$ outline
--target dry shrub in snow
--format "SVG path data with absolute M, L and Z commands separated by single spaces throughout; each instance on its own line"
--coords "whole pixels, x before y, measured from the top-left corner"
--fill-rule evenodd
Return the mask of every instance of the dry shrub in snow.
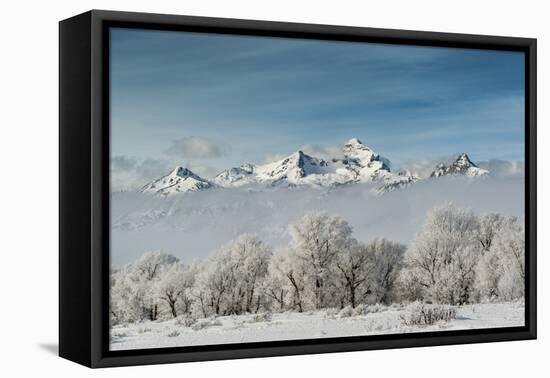
M 378 303 L 377 303 L 373 305 L 359 305 L 356 309 L 357 313 L 359 314 L 366 315 L 372 313 L 376 313 L 383 312 L 388 310 L 388 306 Z
M 214 326 L 221 326 L 222 324 L 220 320 L 215 318 L 210 318 L 212 319 L 203 319 L 198 321 L 194 324 L 193 324 L 191 328 L 196 331 Z
M 272 314 L 269 312 L 264 312 L 262 313 L 254 314 L 250 320 L 248 321 L 252 323 L 265 322 L 270 322 L 272 319 Z
M 366 315 L 370 313 L 376 313 L 383 312 L 388 310 L 387 306 L 380 304 L 369 305 L 361 304 L 356 307 L 347 306 L 338 312 L 338 317 L 343 318 L 357 316 Z M 328 316 L 328 310 L 327 313 Z
M 190 327 L 194 325 L 197 321 L 197 319 L 193 316 L 189 314 L 185 314 L 187 315 L 180 316 L 176 318 L 175 324 L 186 327 Z
M 452 306 L 446 305 L 427 304 L 418 302 L 415 302 L 407 307 L 404 313 L 400 317 L 403 324 L 408 326 L 423 325 L 431 325 L 441 321 L 449 321 L 456 318 L 456 308 Z
M 118 332 L 113 332 L 112 335 L 113 337 L 124 338 L 122 337 L 127 337 L 128 335 L 128 333 L 124 331 L 116 331 Z
M 176 330 L 174 330 L 167 334 L 168 337 L 176 337 L 180 335 L 180 333 Z
M 358 304 L 360 305 L 356 306 L 355 311 L 357 315 L 366 315 L 368 313 L 367 310 L 367 305 L 363 304 Z
M 338 315 L 339 311 L 338 309 L 334 308 L 328 308 L 325 312 L 325 313 L 324 317 L 329 319 L 333 319 Z
M 338 317 L 343 318 L 352 317 L 357 315 L 355 309 L 350 306 L 346 306 L 338 313 Z

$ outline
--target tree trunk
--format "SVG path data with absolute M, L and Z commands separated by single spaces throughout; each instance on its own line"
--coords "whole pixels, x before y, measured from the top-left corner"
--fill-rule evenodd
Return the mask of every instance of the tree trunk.
M 158 305 L 154 304 L 150 309 L 150 319 L 151 321 L 155 321 L 157 319 L 158 311 Z
M 257 296 L 257 301 L 255 311 L 255 313 L 258 313 L 259 309 L 260 309 L 261 303 L 260 295 Z
M 175 318 L 177 317 L 177 313 L 175 303 L 175 301 L 169 301 L 170 309 L 173 317 Z

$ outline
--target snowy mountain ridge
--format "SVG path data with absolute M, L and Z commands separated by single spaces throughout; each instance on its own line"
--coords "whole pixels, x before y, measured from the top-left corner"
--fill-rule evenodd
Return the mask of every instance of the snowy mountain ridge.
M 487 175 L 490 171 L 480 168 L 471 161 L 466 153 L 461 153 L 455 161 L 451 164 L 447 166 L 445 164 L 441 163 L 436 166 L 435 170 L 431 173 L 430 177 L 439 177 L 443 176 L 448 175 L 460 174 L 472 177 L 481 176 Z
M 213 186 L 213 184 L 197 175 L 188 169 L 181 166 L 178 166 L 169 174 L 153 181 L 141 188 L 139 192 L 148 193 L 152 193 L 166 195 L 177 193 L 183 193 L 207 189 Z
M 142 187 L 140 191 L 144 193 L 154 193 L 162 195 L 191 192 L 213 188 L 236 188 L 259 184 L 269 187 L 278 186 L 306 186 L 328 188 L 340 185 L 358 183 L 374 183 L 376 192 L 382 193 L 405 187 L 422 179 L 406 171 L 392 172 L 388 161 L 358 139 L 353 137 L 342 146 L 342 155 L 327 160 L 311 156 L 299 150 L 281 159 L 263 164 L 256 165 L 248 163 L 223 171 L 211 179 L 203 178 L 184 167 L 177 167 L 169 174 L 153 181 Z M 448 175 L 464 175 L 472 177 L 487 175 L 488 171 L 477 167 L 469 158 L 467 154 L 463 153 L 449 166 L 439 163 L 429 177 L 438 177 Z

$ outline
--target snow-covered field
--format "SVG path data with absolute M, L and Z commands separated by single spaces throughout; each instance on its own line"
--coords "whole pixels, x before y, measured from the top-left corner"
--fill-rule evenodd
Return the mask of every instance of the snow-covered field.
M 111 331 L 111 350 L 121 350 L 200 345 L 320 338 L 435 331 L 458 330 L 524 326 L 524 302 L 474 304 L 457 307 L 456 318 L 447 322 L 440 321 L 433 325 L 419 326 L 404 325 L 403 318 L 409 309 L 402 306 L 377 306 L 367 307 L 363 314 L 344 317 L 336 310 L 324 310 L 299 313 L 293 312 L 253 315 L 227 316 L 197 320 L 192 326 L 186 326 L 175 320 L 114 325 Z

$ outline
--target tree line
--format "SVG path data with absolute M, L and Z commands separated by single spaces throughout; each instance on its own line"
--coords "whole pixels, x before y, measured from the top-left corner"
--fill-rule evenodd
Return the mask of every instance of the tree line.
M 523 226 L 517 219 L 497 214 L 478 215 L 471 210 L 446 205 L 430 209 L 424 224 L 409 246 L 385 239 L 376 239 L 367 243 L 357 240 L 349 223 L 340 217 L 322 213 L 312 213 L 289 225 L 290 243 L 283 251 L 274 254 L 271 247 L 252 234 L 244 234 L 229 242 L 203 260 L 185 264 L 174 256 L 156 251 L 146 253 L 136 261 L 111 273 L 110 315 L 113 323 L 174 318 L 180 316 L 207 317 L 213 315 L 235 315 L 265 311 L 299 311 L 351 307 L 364 304 L 422 301 L 430 303 L 455 304 L 472 303 L 490 299 L 505 301 L 522 298 L 524 294 L 525 270 L 525 247 Z

